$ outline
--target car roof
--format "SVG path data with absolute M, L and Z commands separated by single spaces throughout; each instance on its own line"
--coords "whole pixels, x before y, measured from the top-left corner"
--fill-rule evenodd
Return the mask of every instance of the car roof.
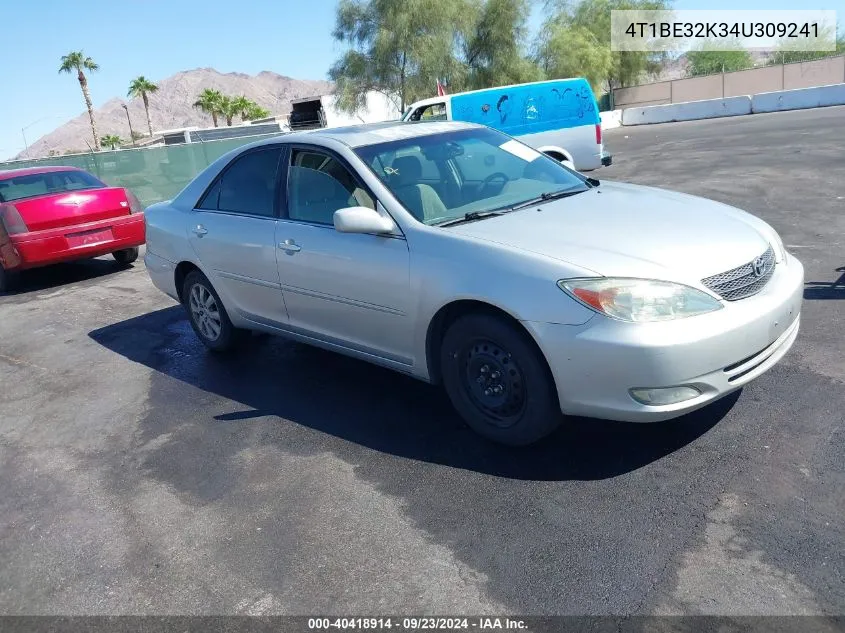
M 54 172 L 73 171 L 83 171 L 83 170 L 70 166 L 60 166 L 44 165 L 42 166 L 29 167 L 7 170 L 0 170 L 0 180 L 8 179 L 20 176 L 34 175 L 38 174 Z
M 334 140 L 353 148 L 397 140 L 420 137 L 435 134 L 459 130 L 484 127 L 473 123 L 444 121 L 420 122 L 386 121 L 388 122 L 373 123 L 333 128 L 323 128 L 287 134 L 282 137 L 273 139 L 276 142 L 294 143 L 299 142 L 312 142 L 317 139 Z

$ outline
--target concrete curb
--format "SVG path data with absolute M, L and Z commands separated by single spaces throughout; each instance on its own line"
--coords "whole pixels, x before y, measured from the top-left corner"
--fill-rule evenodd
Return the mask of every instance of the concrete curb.
M 845 105 L 845 83 L 809 88 L 762 93 L 752 96 L 752 112 L 757 113 L 771 112 L 832 106 L 833 105 Z
M 626 126 L 680 121 L 684 121 L 744 115 L 752 113 L 751 96 L 738 96 L 721 99 L 717 99 L 625 109 L 622 113 L 622 124 Z

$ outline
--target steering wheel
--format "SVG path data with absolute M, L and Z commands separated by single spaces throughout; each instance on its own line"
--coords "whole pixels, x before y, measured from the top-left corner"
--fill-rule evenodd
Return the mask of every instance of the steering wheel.
M 510 180 L 506 174 L 502 172 L 496 172 L 491 174 L 484 179 L 479 189 L 479 193 L 483 193 L 487 188 L 491 186 L 494 181 L 498 180 L 502 181 L 499 191 L 500 193 L 503 188 Z

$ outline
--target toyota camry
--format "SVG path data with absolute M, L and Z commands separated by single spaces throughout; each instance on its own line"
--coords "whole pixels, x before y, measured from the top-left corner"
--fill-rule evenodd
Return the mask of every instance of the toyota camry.
M 183 304 L 198 338 L 213 351 L 231 350 L 248 330 L 275 333 L 362 359 L 444 387 L 457 411 L 475 431 L 495 441 L 518 446 L 539 440 L 572 414 L 640 423 L 670 419 L 711 403 L 762 375 L 783 357 L 797 338 L 804 272 L 771 226 L 745 211 L 687 194 L 587 178 L 514 139 L 486 127 L 454 122 L 424 123 L 392 122 L 284 135 L 235 149 L 202 172 L 174 199 L 146 209 L 146 265 L 154 285 Z

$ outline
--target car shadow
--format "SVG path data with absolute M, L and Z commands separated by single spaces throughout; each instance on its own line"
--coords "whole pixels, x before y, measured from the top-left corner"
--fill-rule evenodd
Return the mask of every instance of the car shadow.
M 841 300 L 845 299 L 845 266 L 835 269 L 836 272 L 842 273 L 839 278 L 831 282 L 805 282 L 804 299 L 809 300 Z
M 95 279 L 129 269 L 134 265 L 121 264 L 109 257 L 107 258 L 82 260 L 57 264 L 21 271 L 14 289 L 6 292 L 0 292 L 0 297 L 7 296 L 21 295 L 53 288 L 73 283 Z
M 168 410 L 168 402 L 159 399 L 173 398 L 172 380 L 179 381 L 243 405 L 242 409 L 219 415 L 209 414 L 209 423 L 247 424 L 252 420 L 271 415 L 391 455 L 516 479 L 556 481 L 605 479 L 636 470 L 687 445 L 716 425 L 730 410 L 739 396 L 739 391 L 701 410 L 664 423 L 636 424 L 573 417 L 553 435 L 535 445 L 517 449 L 496 445 L 477 436 L 462 423 L 439 388 L 358 360 L 272 336 L 255 336 L 235 353 L 223 356 L 208 353 L 195 337 L 180 305 L 143 315 L 90 332 L 89 337 L 110 350 L 151 369 L 167 379 L 168 385 L 152 380 L 148 397 L 156 408 Z

